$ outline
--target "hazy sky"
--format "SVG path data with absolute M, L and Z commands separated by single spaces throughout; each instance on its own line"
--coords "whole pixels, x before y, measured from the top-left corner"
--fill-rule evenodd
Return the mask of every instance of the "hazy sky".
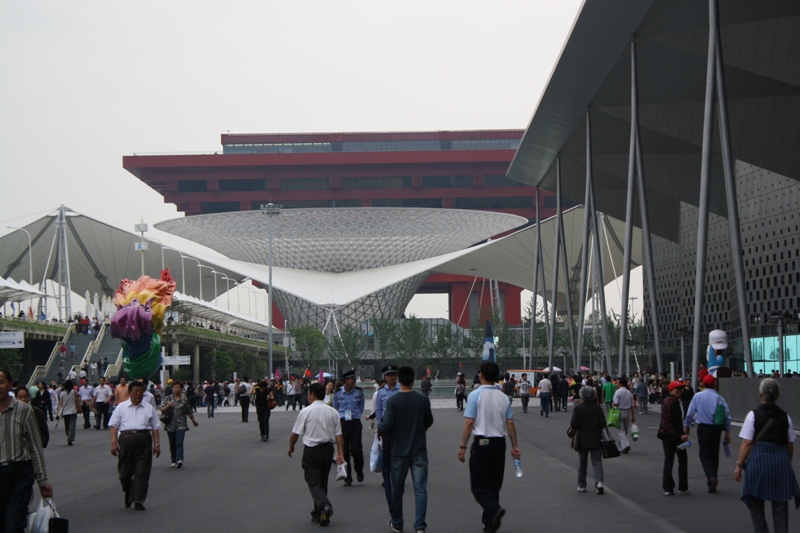
M 526 128 L 582 2 L 578 0 L 472 1 L 314 1 L 294 2 L 252 1 L 20 1 L 0 1 L 0 184 L 4 201 L 0 221 L 0 235 L 8 232 L 6 225 L 23 225 L 64 204 L 79 212 L 130 231 L 141 216 L 149 224 L 181 215 L 175 208 L 121 167 L 122 156 L 142 152 L 185 152 L 218 150 L 221 132 L 329 132 Z M 170 243 L 177 240 L 154 230 L 149 234 Z

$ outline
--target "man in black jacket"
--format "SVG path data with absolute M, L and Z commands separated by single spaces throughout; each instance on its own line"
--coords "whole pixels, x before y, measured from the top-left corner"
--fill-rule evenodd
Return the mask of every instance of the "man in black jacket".
M 662 487 L 666 496 L 672 496 L 676 492 L 681 495 L 689 494 L 690 490 L 688 486 L 688 461 L 686 449 L 677 447 L 689 439 L 684 430 L 683 413 L 681 403 L 681 395 L 684 389 L 683 384 L 674 380 L 668 387 L 669 394 L 666 399 L 662 402 L 660 426 L 657 435 L 662 441 L 665 457 L 663 470 Z M 672 473 L 674 462 L 674 458 L 677 453 L 679 464 L 679 479 L 677 492 L 675 490 L 675 483 Z

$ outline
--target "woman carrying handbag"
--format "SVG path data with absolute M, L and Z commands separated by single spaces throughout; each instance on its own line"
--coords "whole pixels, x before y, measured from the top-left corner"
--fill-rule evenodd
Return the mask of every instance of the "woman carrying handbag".
M 191 419 L 193 425 L 197 428 L 198 424 L 194 417 L 190 399 L 183 392 L 183 383 L 177 380 L 172 382 L 172 394 L 165 398 L 166 404 L 160 408 L 160 418 L 167 433 L 169 442 L 172 468 L 181 468 L 184 463 L 184 444 L 185 432 L 189 430 L 187 417 Z
M 578 486 L 578 492 L 586 492 L 586 483 L 588 460 L 590 455 L 593 467 L 596 494 L 604 494 L 603 473 L 602 461 L 603 457 L 602 432 L 606 426 L 605 415 L 602 408 L 597 402 L 595 388 L 590 386 L 584 386 L 580 390 L 581 403 L 574 408 L 569 428 L 577 434 L 576 450 L 579 455 Z

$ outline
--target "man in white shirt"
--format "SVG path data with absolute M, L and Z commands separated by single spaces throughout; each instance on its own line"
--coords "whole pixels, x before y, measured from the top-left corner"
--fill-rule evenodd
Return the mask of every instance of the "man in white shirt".
M 91 427 L 90 420 L 90 410 L 92 405 L 94 390 L 88 383 L 87 377 L 82 377 L 80 380 L 80 386 L 78 391 L 79 399 L 82 405 L 82 412 L 84 419 L 84 429 Z
M 335 441 L 337 451 L 336 460 L 337 466 L 344 463 L 343 449 L 344 444 L 338 411 L 324 403 L 325 389 L 321 383 L 313 383 L 309 388 L 308 398 L 309 406 L 301 411 L 293 427 L 287 455 L 292 458 L 297 440 L 302 436 L 304 446 L 302 463 L 305 479 L 314 502 L 314 509 L 311 513 L 313 522 L 325 527 L 329 524 L 333 510 L 327 495 L 327 488 Z
M 147 390 L 148 384 L 149 383 L 147 378 L 140 378 L 139 380 L 143 385 L 145 389 L 143 397 L 143 401 L 150 404 L 154 409 L 157 409 L 157 404 L 154 395 Z
M 132 381 L 128 386 L 129 399 L 116 406 L 109 423 L 111 427 L 111 454 L 118 458 L 118 474 L 125 496 L 125 507 L 129 508 L 131 503 L 135 503 L 135 510 L 145 511 L 143 503 L 146 499 L 153 456 L 160 457 L 160 439 L 159 430 L 161 425 L 155 409 L 149 404 L 142 401 L 145 390 L 144 384 L 138 381 Z M 152 445 L 152 456 L 150 451 Z
M 540 416 L 549 417 L 549 413 L 551 401 L 552 389 L 552 384 L 546 373 L 543 378 L 539 381 L 540 407 Z
M 617 389 L 613 397 L 613 406 L 621 411 L 620 422 L 620 426 L 618 430 L 620 445 L 620 453 L 627 454 L 631 449 L 628 439 L 628 433 L 632 423 L 635 423 L 635 414 L 633 396 L 628 387 L 628 379 L 624 376 L 618 379 Z
M 100 379 L 100 385 L 94 389 L 94 394 L 92 406 L 92 410 L 95 411 L 95 429 L 99 431 L 102 422 L 103 429 L 109 430 L 109 401 L 113 394 L 112 389 L 106 384 L 106 378 L 102 377 Z
M 458 454 L 458 460 L 464 463 L 469 437 L 473 437 L 469 462 L 471 491 L 475 499 L 483 509 L 482 520 L 484 531 L 495 533 L 501 525 L 501 520 L 505 513 L 499 502 L 499 493 L 502 487 L 504 477 L 506 445 L 505 436 L 507 432 L 511 442 L 511 456 L 515 459 L 519 459 L 521 454 L 517 444 L 517 438 L 510 401 L 504 393 L 495 387 L 499 374 L 499 367 L 492 360 L 481 363 L 479 375 L 482 385 L 469 395 L 465 412 L 465 422 Z

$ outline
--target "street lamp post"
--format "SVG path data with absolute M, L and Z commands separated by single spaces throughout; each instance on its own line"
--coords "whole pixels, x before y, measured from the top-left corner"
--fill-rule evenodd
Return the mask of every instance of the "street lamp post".
M 269 375 L 272 375 L 273 369 L 273 351 L 272 340 L 273 332 L 272 307 L 273 303 L 272 298 L 272 289 L 273 281 L 272 276 L 273 260 L 272 235 L 273 217 L 280 214 L 281 206 L 269 203 L 261 206 L 261 211 L 266 214 L 269 220 L 268 226 L 269 236 L 268 258 L 269 264 L 268 305 L 267 309 L 268 313 L 268 369 Z
M 240 284 L 236 281 L 231 279 L 223 275 L 222 277 L 226 282 L 227 305 L 230 311 L 230 291 L 228 282 L 231 281 L 235 284 L 235 287 Z M 240 313 L 239 295 L 237 290 L 237 313 Z
M 31 236 L 29 232 L 23 228 L 12 226 L 5 226 L 9 229 L 14 229 L 22 231 L 26 233 L 28 239 L 29 257 L 29 282 L 32 286 L 34 283 L 33 277 L 32 258 L 32 243 Z
M 186 256 L 182 256 L 182 260 L 185 257 L 185 258 L 190 259 L 196 262 L 198 266 L 199 276 L 199 297 L 201 301 L 203 299 L 202 288 L 202 272 L 201 265 L 200 261 L 190 256 Z
M 222 276 L 223 274 L 212 269 L 211 271 L 214 276 L 214 291 L 215 295 L 214 302 L 215 305 L 218 305 L 217 298 L 217 293 L 218 295 L 217 288 L 217 274 L 221 275 Z
M 206 268 L 213 272 L 213 268 L 209 266 L 205 265 L 203 265 L 198 262 L 198 265 L 200 273 L 200 297 L 201 301 L 203 299 L 202 292 L 202 268 Z M 214 276 L 215 286 L 215 294 L 214 299 L 216 299 L 216 276 Z

